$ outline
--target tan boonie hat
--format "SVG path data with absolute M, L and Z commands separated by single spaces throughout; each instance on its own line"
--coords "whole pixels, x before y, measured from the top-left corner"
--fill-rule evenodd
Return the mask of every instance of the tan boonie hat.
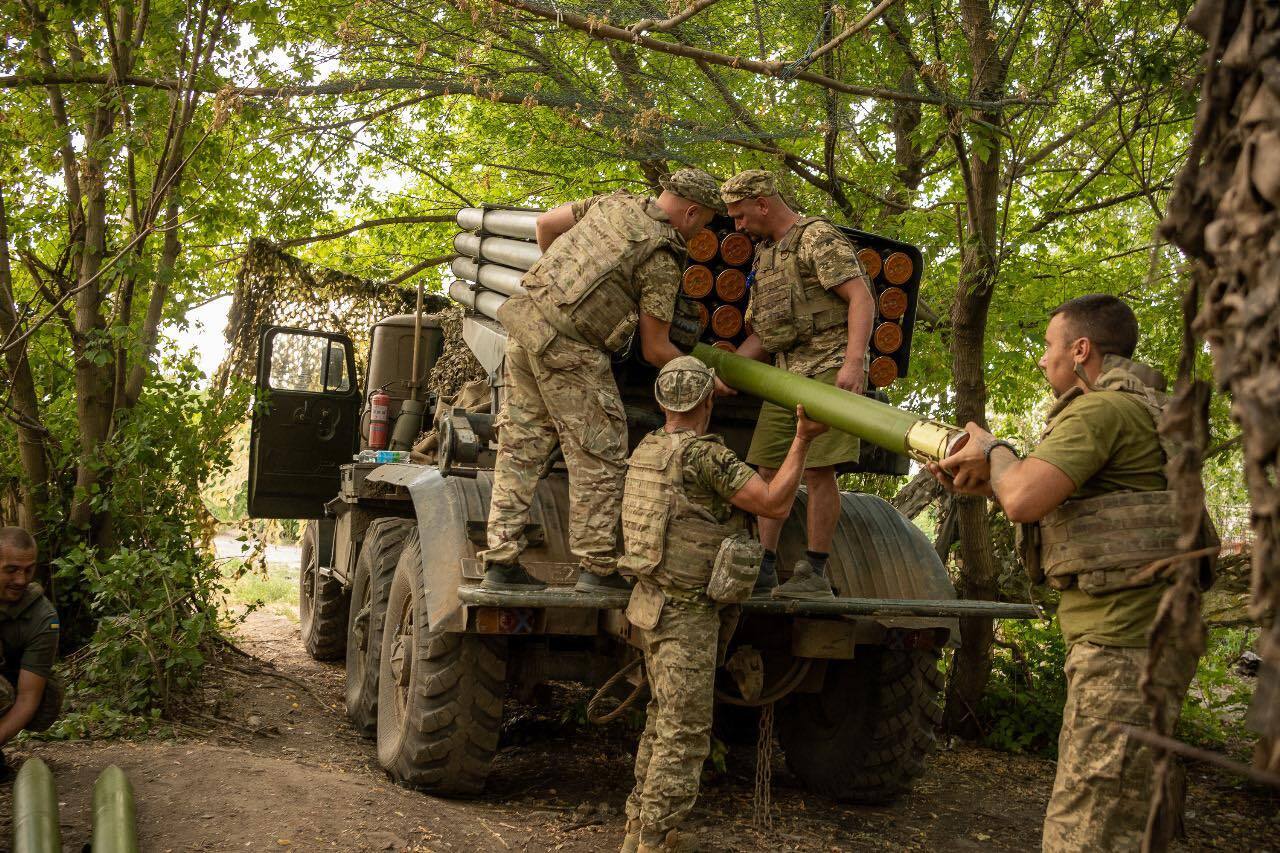
M 688 200 L 704 206 L 722 214 L 726 212 L 715 178 L 702 170 L 691 168 L 685 168 L 659 179 L 659 184 L 663 189 Z
M 700 360 L 692 356 L 680 356 L 668 362 L 660 371 L 655 384 L 655 396 L 662 408 L 675 412 L 686 412 L 698 406 L 714 389 L 714 371 Z
M 720 188 L 720 193 L 725 205 L 747 199 L 779 195 L 773 174 L 765 170 L 756 169 L 744 171 L 727 180 Z

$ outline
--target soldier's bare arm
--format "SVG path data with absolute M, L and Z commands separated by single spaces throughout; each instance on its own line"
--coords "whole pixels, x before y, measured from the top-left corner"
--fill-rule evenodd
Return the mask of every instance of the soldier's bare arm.
M 766 518 L 783 519 L 789 514 L 795 495 L 804 473 L 804 464 L 808 448 L 813 439 L 827 431 L 827 426 L 810 420 L 804 414 L 803 406 L 796 406 L 797 424 L 796 435 L 782 464 L 769 482 L 757 474 L 731 497 L 730 502 L 740 509 Z
M 743 357 L 764 362 L 768 362 L 772 359 L 765 351 L 758 335 L 753 333 L 747 337 L 737 349 L 736 354 Z
M 47 683 L 47 679 L 27 670 L 20 670 L 15 700 L 13 704 L 0 720 L 0 747 L 10 740 L 28 724 L 37 712 Z
M 639 314 L 639 332 L 641 347 L 641 353 L 646 362 L 656 367 L 660 368 L 674 358 L 684 355 L 670 340 L 671 322 L 661 320 L 641 310 Z
M 535 233 L 538 246 L 544 252 L 549 248 L 556 238 L 570 230 L 577 222 L 574 208 L 572 203 L 565 203 L 538 216 L 535 223 Z
M 865 388 L 865 369 L 864 358 L 872 330 L 875 312 L 875 306 L 866 277 L 864 275 L 851 278 L 831 289 L 848 304 L 847 327 L 847 342 L 844 363 L 840 366 L 835 383 L 837 387 L 856 393 L 862 393 Z

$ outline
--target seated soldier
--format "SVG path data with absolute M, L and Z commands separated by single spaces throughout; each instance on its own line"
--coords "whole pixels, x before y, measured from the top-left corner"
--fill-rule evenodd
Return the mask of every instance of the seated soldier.
M 627 827 L 623 853 L 687 850 L 694 844 L 676 832 L 696 801 L 702 765 L 709 752 L 718 646 L 728 642 L 721 635 L 728 612 L 724 602 L 744 600 L 755 582 L 763 549 L 745 536 L 747 513 L 780 520 L 788 515 L 803 473 L 809 445 L 828 428 L 805 418 L 802 406 L 796 408 L 797 430 L 775 475 L 768 482 L 748 467 L 715 435 L 707 434 L 714 402 L 715 372 L 693 356 L 682 356 L 669 361 L 659 373 L 654 392 L 667 423 L 643 439 L 629 460 L 623 496 L 623 529 L 626 551 L 620 565 L 638 574 L 626 616 L 639 631 L 651 696 L 635 765 L 636 786 L 626 802 Z M 720 565 L 726 545 L 735 554 L 737 594 L 717 595 Z
M 27 531 L 18 527 L 2 527 L 0 531 L 0 641 L 2 648 L 0 679 L 0 749 L 22 730 L 43 731 L 53 723 L 61 709 L 63 691 L 59 682 L 51 677 L 59 639 L 59 617 L 51 602 L 45 597 L 41 586 L 33 581 L 37 555 L 36 543 Z M 10 778 L 13 772 L 5 763 L 0 750 L 0 779 Z

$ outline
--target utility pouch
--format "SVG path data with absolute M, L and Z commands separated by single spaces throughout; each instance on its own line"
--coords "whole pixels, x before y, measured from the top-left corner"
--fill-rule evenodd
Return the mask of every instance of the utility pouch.
M 1046 578 L 1043 569 L 1041 548 L 1040 529 L 1038 523 L 1020 523 L 1015 526 L 1015 548 L 1027 574 L 1033 584 L 1043 584 Z
M 653 630 L 657 625 L 667 598 L 660 588 L 640 579 L 634 586 L 625 613 L 631 624 L 638 628 L 645 630 Z
M 743 532 L 724 538 L 713 562 L 711 576 L 707 585 L 707 594 L 713 601 L 723 604 L 737 604 L 748 599 L 756 582 L 763 556 L 763 546 L 755 539 Z

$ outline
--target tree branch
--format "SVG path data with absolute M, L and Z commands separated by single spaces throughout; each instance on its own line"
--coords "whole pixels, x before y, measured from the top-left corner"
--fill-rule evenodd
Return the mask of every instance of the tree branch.
M 1083 206 L 1060 211 L 1055 211 L 1048 213 L 1027 230 L 1027 234 L 1036 233 L 1057 220 L 1100 210 L 1137 198 L 1146 196 L 1151 192 L 1161 192 L 1171 190 L 1172 183 L 1163 183 L 1157 186 L 1149 188 L 1142 188 L 1091 204 Z
M 455 254 L 446 254 L 448 255 L 437 256 L 427 259 L 416 264 L 386 282 L 388 286 L 397 285 L 428 268 L 450 262 L 458 256 Z
M 682 43 L 665 42 L 562 10 L 545 8 L 525 0 L 495 0 L 495 2 L 585 33 L 595 39 L 627 42 L 666 54 L 742 70 L 777 79 L 797 79 L 852 95 L 889 100 L 901 100 L 938 105 L 952 105 L 990 111 L 1010 105 L 1034 103 L 1038 105 L 1053 106 L 1049 101 L 1036 101 L 1019 97 L 990 101 L 944 98 L 877 87 L 858 86 L 808 71 L 802 71 L 792 77 L 787 74 L 788 63 L 777 61 L 768 62 L 724 54 Z M 464 7 L 468 0 L 459 0 Z
M 684 22 L 719 0 L 695 0 L 687 9 L 672 17 L 662 20 L 658 20 L 650 18 L 639 21 L 627 29 L 638 34 L 650 31 L 667 32 Z
M 304 237 L 293 238 L 276 243 L 281 249 L 295 246 L 306 245 L 311 243 L 340 238 L 361 230 L 389 225 L 454 222 L 454 215 L 438 214 L 436 215 L 416 215 L 396 216 L 363 221 L 355 225 L 335 231 Z

